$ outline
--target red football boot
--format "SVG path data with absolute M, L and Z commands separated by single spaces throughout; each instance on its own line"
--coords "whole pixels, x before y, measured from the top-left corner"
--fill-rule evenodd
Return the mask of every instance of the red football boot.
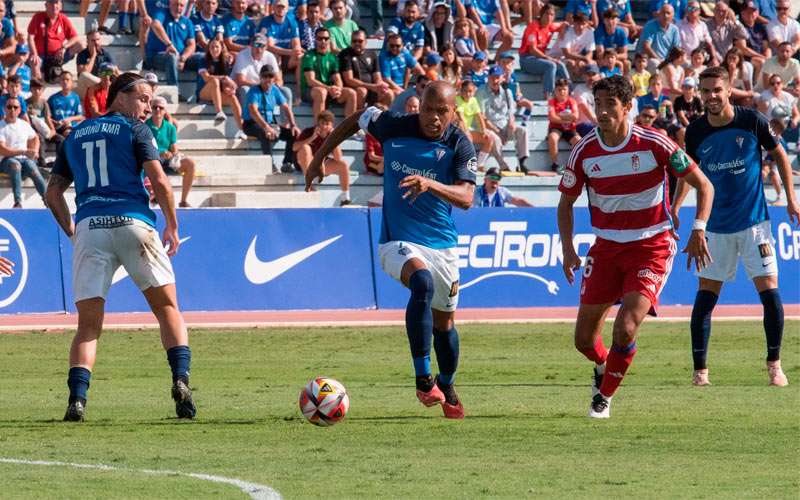
M 445 397 L 443 393 L 435 383 L 430 390 L 426 392 L 419 389 L 416 390 L 416 395 L 418 399 L 421 403 L 427 407 L 431 407 L 445 402 Z

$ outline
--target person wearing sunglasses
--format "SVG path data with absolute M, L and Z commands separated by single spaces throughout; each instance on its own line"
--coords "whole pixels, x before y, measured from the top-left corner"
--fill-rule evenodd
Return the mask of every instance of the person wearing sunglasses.
M 20 119 L 22 106 L 18 99 L 8 99 L 4 104 L 4 117 L 0 129 L 0 155 L 3 159 L 0 163 L 0 171 L 6 173 L 11 180 L 14 203 L 14 208 L 22 208 L 22 183 L 23 177 L 29 177 L 33 182 L 36 189 L 40 196 L 44 197 L 46 185 L 42 176 L 35 162 L 39 153 L 39 137 L 27 121 Z
M 165 119 L 167 102 L 162 96 L 154 96 L 151 101 L 152 114 L 145 123 L 150 129 L 155 139 L 158 149 L 162 169 L 169 175 L 179 175 L 183 176 L 181 196 L 178 207 L 189 208 L 188 197 L 195 175 L 195 161 L 179 152 L 177 141 L 177 127 Z
M 396 96 L 402 93 L 408 86 L 409 81 L 412 74 L 420 75 L 424 75 L 424 70 L 414 57 L 403 46 L 402 39 L 399 34 L 393 33 L 388 35 L 387 39 L 386 48 L 379 54 L 379 64 L 382 78 L 388 84 L 390 89 Z
M 776 51 L 782 42 L 789 42 L 792 46 L 792 53 L 796 52 L 800 47 L 800 23 L 796 20 L 789 17 L 790 0 L 778 0 L 776 3 L 777 18 L 767 25 L 767 30 L 771 47 Z
M 783 83 L 784 90 L 788 91 L 796 97 L 800 97 L 800 66 L 800 62 L 796 58 L 792 57 L 793 51 L 792 44 L 788 42 L 784 42 L 779 45 L 775 55 L 766 60 L 762 68 L 759 89 L 764 91 L 770 87 L 769 81 L 771 75 L 778 75 Z
M 325 110 L 329 101 L 344 104 L 345 117 L 355 112 L 357 101 L 356 92 L 350 88 L 344 88 L 340 72 L 339 60 L 335 54 L 331 52 L 331 32 L 326 28 L 320 28 L 315 35 L 316 47 L 304 55 L 301 64 L 301 92 L 303 101 L 312 102 L 313 116 L 318 116 L 321 111 Z
M 779 75 L 770 75 L 769 80 L 769 88 L 760 94 L 757 103 L 757 109 L 769 119 L 778 119 L 784 122 L 790 128 L 797 128 L 800 118 L 800 112 L 797 107 L 798 99 L 783 88 L 783 81 Z

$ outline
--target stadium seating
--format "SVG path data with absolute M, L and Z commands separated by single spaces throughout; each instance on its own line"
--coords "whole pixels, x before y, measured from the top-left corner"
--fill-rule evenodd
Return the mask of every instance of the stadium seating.
M 216 126 L 212 106 L 195 102 L 178 102 L 179 88 L 182 96 L 195 96 L 195 74 L 189 71 L 182 73 L 178 87 L 160 86 L 158 92 L 170 102 L 169 111 L 178 121 L 178 145 L 185 154 L 197 159 L 198 176 L 188 202 L 194 207 L 306 207 L 333 206 L 339 191 L 337 179 L 328 177 L 314 196 L 303 193 L 303 178 L 299 175 L 272 175 L 269 158 L 262 156 L 256 140 L 243 141 L 231 139 L 236 131 L 233 119 Z M 550 160 L 547 151 L 547 107 L 545 101 L 535 101 L 534 116 L 528 123 L 532 154 L 527 163 L 529 169 L 542 172 L 544 176 L 510 177 L 503 184 L 539 206 L 554 205 L 558 199 L 557 186 L 558 178 L 549 173 Z M 381 178 L 363 174 L 363 143 L 350 139 L 343 144 L 344 159 L 351 165 L 351 195 L 355 204 L 363 204 L 380 190 Z M 141 58 L 135 35 L 103 35 L 103 43 L 123 69 L 141 68 Z M 78 3 L 64 2 L 64 13 L 69 16 L 78 32 L 83 35 L 96 19 L 99 4 L 91 4 L 89 16 L 85 19 L 78 17 Z M 18 28 L 24 33 L 32 16 L 43 8 L 43 0 L 15 1 Z M 541 95 L 541 77 L 519 73 L 522 91 L 528 97 Z M 300 127 L 312 126 L 311 105 L 305 104 L 293 108 Z M 30 181 L 24 182 L 24 207 L 43 207 Z M 13 202 L 7 178 L 0 175 L 0 208 L 10 208 Z M 648 0 L 632 0 L 634 15 L 641 23 L 646 21 Z M 513 168 L 516 164 L 513 142 L 504 147 L 504 157 Z M 560 145 L 559 161 L 564 164 L 570 147 L 562 141 Z M 515 26 L 514 49 L 519 47 L 524 26 Z M 275 156 L 278 161 L 282 157 L 284 144 L 280 142 L 276 145 Z M 106 25 L 113 29 L 117 19 L 112 10 Z M 284 75 L 287 85 L 294 87 L 294 76 L 288 72 Z M 386 5 L 385 14 L 388 22 L 396 8 Z M 380 41 L 369 40 L 369 49 L 380 48 Z M 49 85 L 46 97 L 57 91 L 56 85 Z M 171 177 L 174 188 L 180 185 L 180 177 Z M 339 119 L 343 113 L 340 105 L 333 109 Z M 75 72 L 74 60 L 64 67 Z M 790 157 L 796 162 L 793 143 Z M 55 154 L 51 147 L 48 156 Z

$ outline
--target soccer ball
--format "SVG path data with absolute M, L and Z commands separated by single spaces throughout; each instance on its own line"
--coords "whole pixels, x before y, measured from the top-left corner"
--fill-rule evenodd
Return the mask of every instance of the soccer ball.
M 326 377 L 317 377 L 309 382 L 301 391 L 299 397 L 299 406 L 306 419 L 313 424 L 320 426 L 331 426 L 343 420 L 349 408 L 349 397 L 343 385 L 334 379 Z

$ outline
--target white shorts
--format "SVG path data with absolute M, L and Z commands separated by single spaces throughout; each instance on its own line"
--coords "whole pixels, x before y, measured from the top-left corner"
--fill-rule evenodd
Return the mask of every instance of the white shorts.
M 458 302 L 459 286 L 459 278 L 458 257 L 455 248 L 441 249 L 435 249 L 404 241 L 392 241 L 379 245 L 378 251 L 382 269 L 394 279 L 401 282 L 401 274 L 404 264 L 412 258 L 420 259 L 432 274 L 434 285 L 434 293 L 431 306 L 435 310 L 450 312 L 455 311 Z
M 115 273 L 121 264 L 140 290 L 167 285 L 175 282 L 172 266 L 156 230 L 144 222 L 134 218 L 119 216 L 94 216 L 82 220 L 78 223 L 74 237 L 73 270 L 73 292 L 75 302 L 98 297 L 105 299 Z
M 499 24 L 495 22 L 496 23 L 484 24 L 484 26 L 487 30 L 488 34 L 488 40 L 490 44 L 495 41 L 495 39 L 502 30 L 502 28 Z
M 706 234 L 709 251 L 713 262 L 707 267 L 696 274 L 702 278 L 723 282 L 735 280 L 736 276 L 739 257 L 741 256 L 743 266 L 750 280 L 760 276 L 777 275 L 778 271 L 773 237 L 771 233 L 771 226 L 769 221 L 765 221 L 744 230 L 728 234 L 708 232 Z

